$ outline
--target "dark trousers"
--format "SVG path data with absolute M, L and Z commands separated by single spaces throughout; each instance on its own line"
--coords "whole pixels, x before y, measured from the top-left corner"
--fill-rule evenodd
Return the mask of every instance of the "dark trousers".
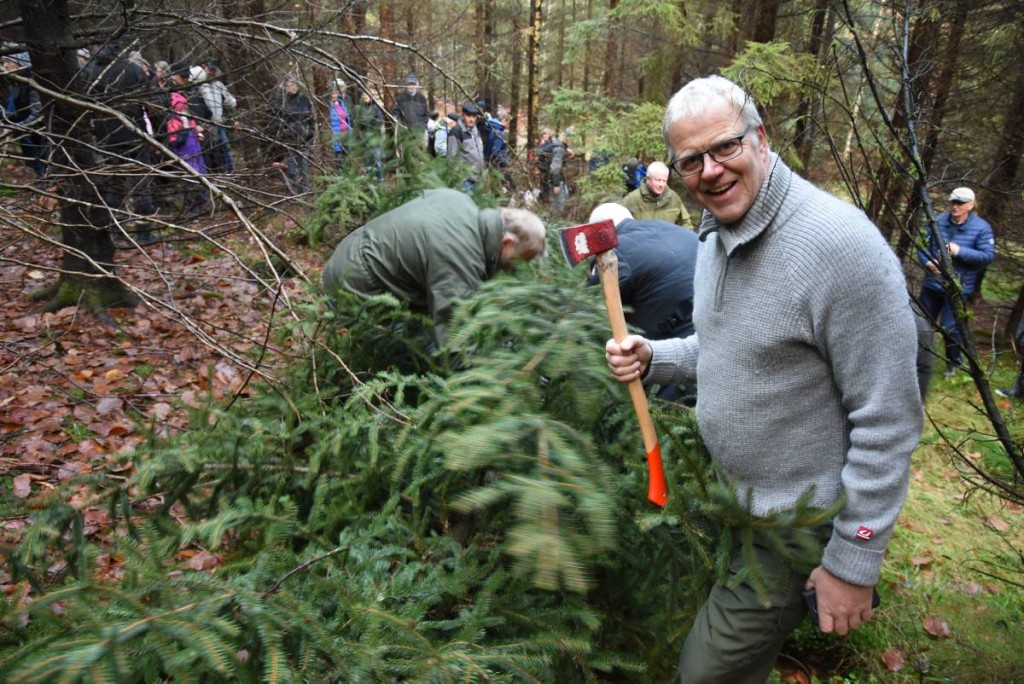
M 916 360 L 917 375 L 920 395 L 923 403 L 927 396 L 931 378 L 934 372 L 935 359 L 934 342 L 934 336 L 935 330 L 932 322 L 924 315 L 917 311 L 915 306 L 914 314 L 917 331 L 918 345 Z
M 945 348 L 947 367 L 952 368 L 960 365 L 962 361 L 961 336 L 954 312 L 947 302 L 944 290 L 934 290 L 926 287 L 922 289 L 919 300 L 922 310 L 927 319 L 936 324 L 943 332 Z M 964 293 L 965 298 L 970 293 Z
M 754 559 L 761 569 L 766 585 L 767 595 L 759 593 L 748 577 L 736 581 L 750 559 L 742 553 L 738 542 L 734 548 L 726 582 L 716 584 L 698 613 L 684 644 L 674 684 L 765 684 L 772 670 L 777 657 L 787 637 L 801 622 L 807 614 L 802 590 L 813 567 L 794 569 L 765 541 L 755 533 Z M 795 535 L 816 534 L 824 543 L 831 533 L 831 524 L 818 531 L 780 530 L 791 552 L 799 548 Z
M 20 144 L 22 155 L 25 159 L 25 163 L 34 173 L 37 178 L 41 178 L 45 176 L 46 172 L 46 165 L 43 160 L 44 158 L 44 141 L 42 136 L 34 133 L 30 133 L 23 136 L 20 140 Z

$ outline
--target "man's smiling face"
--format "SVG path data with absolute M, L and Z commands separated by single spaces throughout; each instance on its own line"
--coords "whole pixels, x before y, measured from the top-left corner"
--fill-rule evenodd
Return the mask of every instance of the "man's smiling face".
M 716 162 L 708 155 L 704 155 L 702 171 L 683 178 L 686 187 L 695 200 L 706 209 L 723 225 L 735 224 L 744 216 L 753 204 L 767 174 L 768 162 L 768 148 L 763 125 L 759 124 L 748 131 L 742 141 L 743 151 L 736 157 L 725 162 Z M 699 116 L 681 119 L 670 125 L 668 140 L 674 159 L 700 153 L 724 141 L 744 134 L 747 125 L 731 105 L 724 100 Z

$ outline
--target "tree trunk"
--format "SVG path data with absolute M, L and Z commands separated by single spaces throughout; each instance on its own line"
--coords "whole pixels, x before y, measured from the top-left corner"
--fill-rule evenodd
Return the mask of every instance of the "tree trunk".
M 813 96 L 807 96 L 799 103 L 796 115 L 794 137 L 802 167 L 806 173 L 810 166 L 813 149 L 814 131 L 811 119 L 813 115 Z M 823 46 L 828 44 L 827 36 L 831 35 L 832 29 L 830 0 L 817 0 L 813 16 L 811 30 L 806 49 L 807 53 L 814 56 L 818 64 L 822 64 L 823 58 Z
M 979 203 L 996 232 L 1001 232 L 1012 220 L 1007 211 L 1012 197 L 1020 195 L 1020 187 L 1015 183 L 1024 153 L 1024 67 L 1018 59 L 1018 70 L 1013 89 L 1013 95 L 1006 110 L 1000 139 L 1002 143 Z M 1012 338 L 1024 307 L 1024 288 L 1007 323 L 1005 333 Z M 1020 55 L 1024 47 L 1024 32 L 1019 27 L 1014 54 Z M 985 272 L 985 268 L 978 273 L 977 290 L 979 297 Z
M 539 64 L 541 28 L 542 24 L 542 0 L 530 0 L 530 6 L 527 78 L 528 86 L 528 98 L 527 102 L 528 114 L 527 142 L 528 148 L 532 150 L 537 139 L 537 133 L 539 112 L 540 88 Z
M 572 89 L 576 89 L 576 64 L 579 60 L 572 60 L 568 66 L 568 88 Z M 577 0 L 572 0 L 571 7 L 571 25 L 575 26 L 577 22 L 577 17 L 578 5 Z
M 495 3 L 489 1 L 485 7 L 484 29 L 485 39 L 485 44 L 489 46 L 485 58 L 485 80 L 480 84 L 481 94 L 493 112 L 497 111 L 499 96 L 498 87 L 495 76 L 495 71 L 497 59 L 497 52 L 495 48 L 497 40 L 495 9 Z
M 952 14 L 944 24 L 950 27 L 949 37 L 934 79 L 928 80 L 927 92 L 933 93 L 932 105 L 928 117 L 928 130 L 921 148 L 921 162 L 925 178 L 930 178 L 948 101 L 958 66 L 962 40 L 965 30 L 967 15 L 965 6 L 961 3 L 955 3 Z M 909 197 L 902 222 L 904 226 L 912 226 L 914 217 L 922 205 L 922 195 L 919 183 Z M 912 243 L 916 235 L 914 230 L 902 230 L 896 250 L 900 258 L 905 258 L 912 249 Z M 926 92 L 922 92 L 917 95 L 919 102 L 926 96 Z
M 434 36 L 434 5 L 433 0 L 418 0 L 411 2 L 408 12 L 410 25 L 414 22 L 414 12 L 417 7 L 426 18 L 425 30 L 420 35 Z M 445 84 L 442 76 L 433 69 L 428 69 L 425 79 L 425 85 L 427 102 L 430 110 L 438 110 L 437 99 L 439 90 L 443 91 Z M 445 111 L 440 111 L 439 124 L 446 124 Z M 441 88 L 437 88 L 439 77 L 441 81 Z
M 1018 174 L 1024 152 L 1024 74 L 1016 80 L 1013 96 L 1007 107 L 1000 139 L 1003 143 L 993 166 L 993 172 L 988 176 L 982 204 L 988 220 L 994 225 L 1001 225 L 1010 220 L 1009 216 L 1004 216 L 1012 196 L 1019 192 L 1019 186 L 1015 185 L 1014 181 Z
M 753 30 L 751 37 L 752 41 L 762 43 L 768 43 L 775 39 L 777 19 L 780 5 L 780 0 L 760 0 L 757 4 L 756 12 Z
M 476 91 L 480 100 L 483 96 L 483 91 L 487 78 L 487 57 L 488 47 L 486 43 L 485 28 L 485 10 L 486 0 L 477 0 L 474 4 L 474 37 L 475 59 L 475 77 Z
M 900 208 L 907 193 L 907 189 L 889 159 L 882 159 L 879 164 L 874 183 L 875 188 L 869 201 L 867 213 L 887 238 L 891 238 L 893 233 L 900 227 Z M 907 68 L 912 80 L 924 72 L 923 57 L 935 42 L 935 22 L 925 14 L 918 14 L 921 18 L 912 24 Z M 897 131 L 906 128 L 907 116 L 904 105 L 906 83 L 901 83 L 901 87 L 897 96 L 892 117 L 892 125 Z M 924 0 L 919 0 L 917 9 L 920 10 Z
M 359 35 L 365 32 L 367 7 L 365 2 L 348 3 L 348 5 L 341 16 L 341 31 L 348 35 Z M 347 66 L 364 78 L 367 76 L 367 61 L 362 52 L 350 44 L 346 44 L 342 56 Z
M 318 94 L 328 92 L 328 82 L 332 82 L 336 75 L 332 70 L 317 66 L 313 66 L 312 73 L 313 82 L 312 87 L 312 94 Z M 321 16 L 321 2 L 324 0 L 307 0 L 306 24 L 309 30 L 315 32 L 320 28 Z
M 382 95 L 383 106 L 389 110 L 393 108 L 397 91 L 396 85 L 400 85 L 397 65 L 394 53 L 391 48 L 385 48 L 382 63 L 383 78 L 386 86 Z M 379 10 L 379 34 L 382 39 L 389 40 L 394 40 L 394 10 L 392 0 L 381 0 Z
M 591 82 L 591 71 L 590 66 L 592 61 L 593 49 L 593 43 L 589 31 L 585 42 L 582 79 L 582 89 L 586 92 L 590 92 Z M 589 20 L 593 18 L 593 0 L 587 0 L 586 18 Z
M 508 135 L 508 143 L 513 152 L 517 150 L 520 119 L 519 115 L 522 106 L 521 97 L 522 73 L 522 30 L 521 14 L 518 6 L 513 6 L 512 13 L 513 43 L 511 47 L 512 51 L 512 60 L 510 84 L 510 102 L 509 106 L 510 118 L 510 125 Z
M 732 0 L 731 7 L 733 13 L 735 30 L 732 33 L 732 43 L 729 47 L 729 55 L 735 55 L 742 51 L 746 41 L 750 39 L 756 11 L 756 5 L 750 0 Z
M 619 63 L 618 54 L 619 47 L 618 34 L 618 20 L 609 17 L 609 28 L 606 49 L 605 66 L 603 86 L 603 92 L 608 97 L 616 97 L 616 85 L 618 81 L 617 67 Z M 613 12 L 618 5 L 618 0 L 609 0 L 609 15 Z
M 58 194 L 61 223 L 61 241 L 66 248 L 62 254 L 62 270 L 57 284 L 46 291 L 51 298 L 45 308 L 52 309 L 81 303 L 96 311 L 113 306 L 133 306 L 139 302 L 115 275 L 113 239 L 109 229 L 110 218 L 96 185 L 104 181 L 89 178 L 87 174 L 96 164 L 95 157 L 83 141 L 86 131 L 81 111 L 69 102 L 52 101 L 53 113 L 49 133 L 60 145 L 54 145 L 53 165 L 61 169 Z M 36 80 L 42 87 L 65 92 L 73 86 L 77 65 L 73 48 L 72 26 L 67 0 L 19 0 L 19 7 Z

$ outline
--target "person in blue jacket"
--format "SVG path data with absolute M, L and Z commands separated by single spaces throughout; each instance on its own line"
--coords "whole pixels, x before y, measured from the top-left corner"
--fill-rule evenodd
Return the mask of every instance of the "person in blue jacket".
M 937 323 L 944 336 L 947 368 L 945 374 L 949 378 L 962 363 L 961 338 L 954 312 L 947 301 L 941 269 L 940 248 L 948 251 L 956 277 L 960 282 L 963 298 L 968 298 L 976 289 L 978 271 L 991 263 L 995 257 L 995 245 L 992 226 L 975 212 L 975 193 L 970 188 L 962 187 L 953 190 L 949 197 L 950 211 L 936 219 L 936 229 L 942 239 L 942 245 L 936 245 L 931 237 L 929 246 L 919 252 L 919 262 L 928 270 L 920 296 L 920 305 L 928 319 Z
M 332 134 L 332 144 L 336 159 L 339 160 L 347 154 L 346 140 L 353 128 L 353 122 L 350 114 L 351 104 L 346 97 L 347 85 L 343 79 L 337 77 L 329 94 L 328 105 L 329 118 Z
M 590 214 L 589 223 L 611 220 L 617 229 L 618 245 L 615 249 L 618 260 L 618 271 L 621 301 L 629 309 L 626 313 L 627 323 L 641 330 L 648 339 L 658 340 L 687 337 L 695 332 L 692 317 L 696 260 L 699 242 L 697 234 L 690 230 L 681 230 L 678 225 L 658 219 L 639 220 L 634 218 L 628 208 L 618 203 L 604 203 L 595 207 Z M 666 384 L 657 389 L 656 396 L 667 401 L 676 401 L 692 407 L 695 403 L 696 383 L 682 385 Z M 596 269 L 592 269 L 588 284 L 596 284 L 599 280 Z

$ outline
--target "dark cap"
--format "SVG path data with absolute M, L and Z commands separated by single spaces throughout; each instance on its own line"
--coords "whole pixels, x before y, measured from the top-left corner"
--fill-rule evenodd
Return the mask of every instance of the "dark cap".
M 481 111 L 487 111 L 487 105 L 485 101 L 481 100 L 482 101 L 477 101 L 476 104 L 477 108 Z
M 480 112 L 476 105 L 472 103 L 465 103 L 462 107 L 462 111 L 464 114 L 479 115 Z
M 455 122 L 458 122 L 459 118 L 458 114 L 454 112 L 451 112 L 447 114 L 447 118 Z
M 179 75 L 185 77 L 186 79 L 190 77 L 190 66 L 188 62 L 184 61 L 179 61 L 172 64 L 170 70 L 170 75 Z
M 406 84 L 419 84 L 419 78 L 414 74 L 409 74 L 405 80 Z

